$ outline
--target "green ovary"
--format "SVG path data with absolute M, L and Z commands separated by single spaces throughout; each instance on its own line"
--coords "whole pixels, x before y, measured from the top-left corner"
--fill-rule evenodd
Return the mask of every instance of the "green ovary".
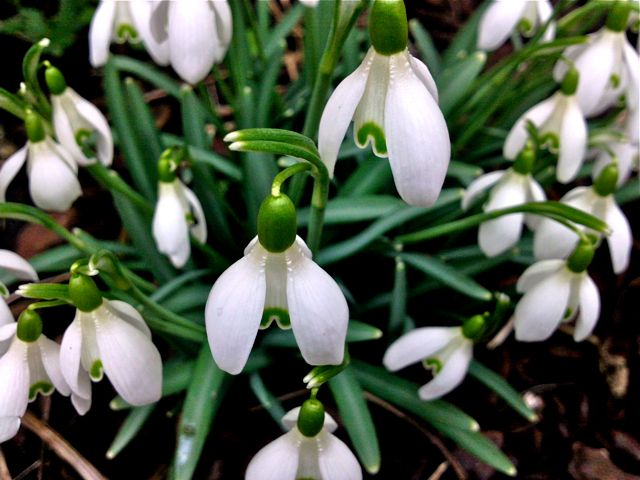
M 357 142 L 359 147 L 365 148 L 369 140 L 371 140 L 375 154 L 379 156 L 387 156 L 387 147 L 384 132 L 380 126 L 372 122 L 365 122 L 359 129 L 357 133 Z
M 270 326 L 273 321 L 277 322 L 278 327 L 282 329 L 287 329 L 291 328 L 291 324 L 289 315 L 287 311 L 283 309 L 276 307 L 269 308 L 265 308 L 263 314 L 260 326 L 260 329 L 264 329 Z
M 29 390 L 29 401 L 33 401 L 36 397 L 38 393 L 45 395 L 50 395 L 54 389 L 53 385 L 47 382 L 43 381 L 39 381 L 32 385 Z

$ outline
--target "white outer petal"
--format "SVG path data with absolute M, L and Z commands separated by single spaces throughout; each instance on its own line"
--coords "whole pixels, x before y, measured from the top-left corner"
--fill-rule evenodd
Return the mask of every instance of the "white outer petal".
M 494 1 L 485 12 L 480 20 L 478 27 L 478 37 L 477 48 L 481 50 L 493 50 L 500 46 L 509 36 L 516 26 L 521 17 L 526 4 L 526 0 L 508 0 L 506 1 Z
M 362 471 L 357 459 L 346 444 L 332 434 L 322 429 L 317 438 L 318 442 L 318 465 L 323 479 L 340 480 L 362 480 Z
M 17 416 L 9 416 L 5 417 L 0 417 L 0 443 L 4 442 L 14 437 L 17 433 L 19 429 L 20 425 L 20 418 Z
M 88 374 L 81 368 L 82 340 L 82 328 L 81 321 L 77 313 L 76 317 L 68 327 L 64 334 L 61 344 L 60 353 L 60 364 L 62 375 L 73 393 L 78 396 L 86 399 L 91 397 L 91 387 Z M 78 411 L 81 415 L 86 412 Z
M 0 417 L 10 417 L 14 416 L 19 417 L 23 415 L 27 407 L 30 382 L 27 358 L 27 345 L 15 337 L 9 349 L 0 359 L 0 384 L 2 387 L 0 390 Z
M 32 266 L 24 259 L 21 256 L 10 250 L 0 249 L 0 269 L 7 271 L 12 275 L 19 279 L 38 281 L 38 275 Z
M 301 434 L 294 430 L 293 430 L 281 436 L 264 447 L 253 457 L 247 468 L 245 476 L 245 480 L 295 480 L 298 467 L 298 461 L 300 438 Z
M 574 97 L 569 97 L 560 127 L 559 138 L 559 154 L 556 174 L 558 180 L 562 183 L 567 183 L 575 178 L 581 166 L 585 156 L 587 145 L 587 125 L 579 105 Z
M 613 269 L 616 274 L 620 274 L 626 270 L 628 266 L 631 253 L 632 243 L 632 234 L 630 225 L 626 217 L 617 205 L 613 197 L 607 198 L 607 206 L 604 221 L 611 227 L 612 233 L 607 238 Z
M 222 61 L 227 51 L 232 38 L 233 26 L 231 10 L 227 0 L 210 0 L 210 4 L 213 6 L 215 13 L 215 18 L 217 35 L 220 42 L 217 51 L 215 61 L 218 62 Z
M 248 358 L 259 328 L 263 312 L 266 292 L 266 286 L 264 266 L 265 259 L 260 257 L 260 246 L 256 244 L 253 250 L 246 256 L 237 261 L 218 278 L 209 294 L 205 309 L 206 328 L 211 351 L 217 365 L 228 373 L 237 374 L 241 372 Z
M 104 65 L 107 60 L 115 16 L 116 2 L 112 0 L 103 0 L 97 8 L 95 12 L 90 25 L 89 36 L 90 62 L 94 67 L 99 67 Z
M 199 200 L 192 190 L 183 185 L 183 192 L 195 218 L 196 222 L 194 225 L 190 226 L 190 231 L 192 235 L 201 242 L 205 244 L 207 237 L 207 227 L 206 220 L 202 206 Z
M 296 407 L 285 414 L 281 420 L 283 425 L 287 430 L 291 430 L 297 425 L 297 421 L 301 408 L 302 407 Z M 337 429 L 337 423 L 330 414 L 325 411 L 325 418 L 323 426 L 324 429 L 331 433 Z
M 349 315 L 347 302 L 340 288 L 332 277 L 305 255 L 299 245 L 303 241 L 298 237 L 295 243 L 286 252 L 288 268 L 287 283 L 287 300 L 292 329 L 297 343 L 306 362 L 312 365 L 339 365 L 343 360 Z
M 6 202 L 6 191 L 9 185 L 22 167 L 27 158 L 27 150 L 28 144 L 18 150 L 3 163 L 0 172 L 0 203 Z
M 552 15 L 553 11 L 553 7 L 549 0 L 538 0 L 534 3 L 536 3 L 538 19 L 538 23 L 540 27 L 546 23 Z M 556 29 L 556 22 L 551 22 L 549 25 L 542 38 L 543 42 L 548 42 L 552 41 L 555 37 Z
M 414 72 L 424 85 L 432 96 L 437 103 L 439 98 L 436 83 L 428 68 L 425 63 L 409 54 L 409 58 L 411 66 Z
M 55 133 L 58 140 L 65 150 L 73 157 L 74 161 L 80 165 L 87 165 L 93 162 L 86 158 L 77 143 L 73 127 L 70 120 L 67 108 L 73 108 L 72 115 L 76 113 L 69 97 L 65 97 L 66 92 L 70 90 L 68 87 L 62 95 L 51 95 L 52 112 L 52 116 Z
M 625 69 L 627 77 L 627 107 L 632 110 L 637 110 L 640 106 L 639 90 L 640 78 L 640 59 L 638 54 L 625 38 L 623 46 L 623 58 L 625 65 Z
M 356 109 L 364 93 L 372 61 L 375 53 L 372 47 L 363 61 L 357 69 L 342 81 L 334 91 L 326 104 L 319 124 L 318 147 L 321 159 L 327 167 L 330 177 L 333 177 L 335 165 L 340 147 L 349 125 L 353 118 Z
M 414 330 L 404 335 L 391 344 L 384 355 L 383 361 L 384 367 L 391 371 L 397 371 L 411 364 L 419 362 L 431 356 L 448 345 L 452 341 L 461 335 L 461 329 L 458 327 L 422 327 Z
M 153 1 L 144 1 L 134 0 L 129 2 L 129 8 L 135 27 L 147 50 L 155 63 L 162 66 L 169 65 L 169 42 L 165 40 L 160 42 L 151 34 L 151 13 Z
M 530 120 L 538 128 L 549 118 L 555 107 L 558 97 L 558 93 L 534 106 L 523 114 L 516 122 L 510 131 L 505 141 L 503 152 L 504 157 L 511 160 L 516 158 L 518 154 L 525 145 L 528 138 L 528 133 L 526 129 L 527 120 Z
M 74 90 L 67 88 L 67 92 L 73 101 L 79 115 L 94 129 L 97 134 L 97 158 L 103 165 L 108 166 L 112 165 L 113 155 L 113 140 L 111 130 L 106 119 L 100 110 L 90 102 L 77 94 Z
M 535 263 L 526 269 L 517 281 L 516 290 L 521 293 L 525 293 L 549 276 L 565 266 L 565 262 L 562 260 L 558 260 L 554 259 L 552 260 L 544 260 Z
M 486 189 L 490 188 L 500 180 L 505 173 L 505 170 L 498 170 L 480 176 L 473 180 L 466 189 L 462 201 L 462 207 L 464 210 L 468 209 L 471 203 Z
M 55 342 L 41 335 L 37 341 L 41 356 L 43 365 L 47 375 L 58 392 L 65 396 L 70 395 L 70 388 L 61 372 L 60 361 L 60 346 Z
M 421 387 L 418 392 L 420 398 L 424 400 L 430 400 L 438 398 L 448 393 L 458 386 L 464 379 L 468 370 L 471 361 L 473 357 L 473 344 L 470 340 L 463 339 L 460 345 L 446 360 L 442 368 L 431 381 Z
M 148 338 L 151 339 L 151 332 L 140 313 L 135 307 L 123 301 L 115 300 L 104 300 L 103 303 L 106 308 L 114 315 L 127 322 L 137 329 Z
M 384 129 L 389 159 L 396 187 L 403 200 L 412 206 L 430 206 L 437 200 L 444 181 L 450 158 L 450 141 L 446 123 L 437 103 L 410 67 L 407 51 L 390 56 L 390 79 L 385 105 Z
M 159 182 L 158 195 L 158 200 L 153 219 L 153 236 L 159 251 L 169 257 L 173 265 L 177 268 L 183 267 L 187 261 L 190 255 L 190 245 L 189 232 L 186 218 L 182 203 L 178 196 L 174 183 Z
M 574 61 L 576 67 L 580 73 L 580 79 L 576 93 L 582 110 L 588 117 L 593 112 L 598 110 L 609 85 L 610 79 L 614 66 L 615 33 L 604 28 L 598 35 L 593 37 L 593 41 Z
M 528 190 L 527 201 L 535 201 L 537 202 L 546 200 L 546 195 L 543 188 L 540 185 L 530 174 L 528 177 Z M 543 217 L 533 214 L 525 214 L 525 222 L 530 230 L 535 230 L 538 226 Z
M 591 334 L 598 320 L 600 312 L 600 297 L 598 289 L 593 281 L 585 271 L 579 289 L 579 315 L 576 321 L 574 336 L 574 341 L 583 341 Z

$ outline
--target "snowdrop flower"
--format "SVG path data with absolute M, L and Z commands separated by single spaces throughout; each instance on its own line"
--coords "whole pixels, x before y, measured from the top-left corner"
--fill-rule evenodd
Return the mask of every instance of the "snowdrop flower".
M 167 57 L 173 68 L 185 81 L 194 84 L 204 79 L 211 70 L 214 63 L 222 62 L 230 43 L 232 34 L 232 22 L 231 11 L 227 0 L 200 0 L 178 1 L 158 0 L 155 5 L 151 17 L 150 29 L 156 43 L 168 45 Z
M 525 294 L 516 305 L 514 316 L 515 335 L 517 340 L 529 342 L 547 340 L 561 323 L 577 319 L 574 334 L 575 341 L 581 341 L 587 338 L 593 330 L 598 319 L 600 310 L 600 299 L 598 289 L 586 271 L 593 257 L 594 247 L 588 242 L 580 242 L 568 260 L 545 260 L 535 263 L 526 270 L 517 282 L 517 291 Z
M 596 179 L 606 166 L 615 162 L 618 170 L 618 178 L 616 186 L 619 188 L 627 182 L 631 175 L 633 170 L 638 168 L 640 158 L 639 146 L 626 141 L 614 141 L 607 143 L 604 148 L 601 148 L 595 159 L 592 174 Z
M 544 142 L 549 145 L 551 150 L 558 153 L 558 162 L 556 172 L 557 180 L 563 183 L 567 183 L 575 178 L 585 157 L 587 145 L 587 125 L 576 98 L 575 94 L 578 83 L 579 76 L 576 70 L 570 70 L 563 79 L 560 90 L 551 97 L 536 105 L 524 113 L 517 121 L 509 133 L 504 144 L 503 153 L 506 159 L 515 159 L 524 146 L 528 139 L 527 122 L 532 122 Z
M 158 200 L 153 219 L 153 236 L 159 251 L 167 255 L 175 267 L 180 268 L 184 266 L 190 255 L 190 233 L 202 243 L 206 242 L 207 230 L 203 209 L 196 195 L 178 179 L 171 163 L 160 159 L 159 166 Z
M 144 405 L 158 401 L 161 397 L 162 377 L 162 361 L 158 351 L 152 342 L 149 329 L 138 311 L 130 305 L 121 301 L 103 299 L 93 280 L 83 275 L 72 274 L 69 284 L 70 297 L 77 308 L 74 320 L 65 331 L 61 345 L 60 362 L 63 376 L 71 388 L 73 405 L 82 416 L 91 406 L 91 380 L 95 382 L 100 381 L 105 373 L 120 396 L 131 405 Z
M 157 64 L 163 65 L 167 64 L 166 46 L 156 43 L 151 34 L 149 25 L 151 13 L 151 2 L 144 0 L 101 0 L 92 19 L 89 32 L 90 63 L 95 67 L 103 66 L 106 62 L 109 55 L 109 47 L 111 42 L 122 43 L 128 42 L 135 43 L 143 41 L 149 53 Z
M 46 82 L 51 94 L 53 123 L 56 135 L 61 144 L 73 157 L 78 164 L 84 166 L 94 163 L 96 160 L 106 166 L 111 165 L 113 157 L 113 141 L 111 131 L 103 114 L 91 103 L 80 96 L 72 89 L 67 86 L 63 75 L 58 69 L 49 65 L 45 71 Z M 95 136 L 95 153 L 83 148 L 83 144 Z
M 516 28 L 525 36 L 531 36 L 551 18 L 553 8 L 549 0 L 494 0 L 480 20 L 478 28 L 478 49 L 490 51 L 494 50 L 503 44 Z M 542 40 L 546 42 L 553 40 L 555 36 L 555 22 L 551 22 L 544 33 Z
M 517 158 L 512 168 L 493 172 L 483 175 L 473 181 L 468 187 L 462 200 L 462 208 L 466 210 L 474 199 L 478 197 L 483 190 L 491 188 L 488 201 L 482 209 L 486 212 L 501 209 L 533 201 L 544 201 L 546 197 L 544 191 L 530 173 L 535 159 L 534 154 L 531 148 L 525 148 Z M 484 222 L 480 225 L 478 233 L 478 242 L 481 249 L 487 256 L 495 256 L 507 250 L 517 243 L 521 236 L 523 223 L 526 219 L 533 229 L 535 219 L 522 213 L 515 213 Z
M 622 94 L 626 94 L 626 102 L 629 108 L 637 110 L 639 101 L 640 61 L 637 53 L 627 39 L 625 33 L 629 11 L 625 2 L 615 2 L 606 24 L 601 30 L 588 36 L 588 41 L 583 44 L 571 46 L 564 51 L 564 56 L 570 59 L 580 73 L 581 80 L 576 93 L 581 108 L 585 116 L 589 117 L 597 115 L 614 105 Z M 559 60 L 554 69 L 554 79 L 562 79 L 568 68 L 565 62 Z
M 612 232 L 607 238 L 614 273 L 622 273 L 628 267 L 632 244 L 632 235 L 629 222 L 616 203 L 614 196 L 618 176 L 616 164 L 610 164 L 601 171 L 592 187 L 578 187 L 570 191 L 562 198 L 560 202 L 591 214 L 607 223 Z M 537 259 L 565 258 L 572 252 L 579 240 L 577 233 L 563 225 L 548 219 L 543 219 L 536 229 L 534 237 L 534 253 Z M 584 230 L 582 226 L 575 227 Z M 594 231 L 587 232 L 596 235 Z
M 318 5 L 319 1 L 320 0 L 300 0 L 300 4 L 301 3 L 307 7 L 314 8 Z
M 45 210 L 58 211 L 66 211 L 81 194 L 81 188 L 77 178 L 77 164 L 66 150 L 46 134 L 40 118 L 34 112 L 28 112 L 25 118 L 25 124 L 28 140 L 27 144 L 11 156 L 2 166 L 0 173 L 0 202 L 5 202 L 6 189 L 26 161 L 29 178 L 29 188 L 31 196 L 36 206 Z
M 311 259 L 311 253 L 302 239 L 296 236 L 296 213 L 292 202 L 284 195 L 268 197 L 262 204 L 258 217 L 258 236 L 252 240 L 245 250 L 245 256 L 226 270 L 214 284 L 207 300 L 205 316 L 208 337 L 213 357 L 220 368 L 232 374 L 241 372 L 247 360 L 259 329 L 268 327 L 274 319 L 280 328 L 292 328 L 297 343 L 306 362 L 312 365 L 339 365 L 343 360 L 349 312 L 345 298 L 336 282 Z
M 390 345 L 383 358 L 383 364 L 389 370 L 394 372 L 417 362 L 422 362 L 425 367 L 433 370 L 434 378 L 419 389 L 418 394 L 422 400 L 430 400 L 438 398 L 448 393 L 457 387 L 464 379 L 473 356 L 473 339 L 478 338 L 484 329 L 485 321 L 483 315 L 476 315 L 467 320 L 461 327 L 426 327 L 418 328 L 404 335 Z
M 12 251 L 4 249 L 0 249 L 0 270 L 3 270 L 9 273 L 15 277 L 22 280 L 27 280 L 38 281 L 38 275 L 32 266 L 24 259 L 19 255 Z
M 253 458 L 247 468 L 245 480 L 293 480 L 302 479 L 325 480 L 362 480 L 362 473 L 359 463 L 348 447 L 339 439 L 332 434 L 338 426 L 333 418 L 324 412 L 324 406 L 316 399 L 304 401 L 303 406 L 288 412 L 282 420 L 284 425 L 289 431 L 260 450 Z
M 319 125 L 319 153 L 332 177 L 339 149 L 350 122 L 354 120 L 354 139 L 359 148 L 365 148 L 370 141 L 375 155 L 389 158 L 396 188 L 403 200 L 412 205 L 429 206 L 436 201 L 442 187 L 450 158 L 450 142 L 446 123 L 437 103 L 438 95 L 435 83 L 426 65 L 410 55 L 407 49 L 407 34 L 406 15 L 403 2 L 386 2 L 376 1 L 372 7 L 369 23 L 372 46 L 361 65 L 340 83 L 327 102 Z
M 56 388 L 62 395 L 69 396 L 70 390 L 62 374 L 59 363 L 60 346 L 42 334 L 42 322 L 39 315 L 34 311 L 26 309 L 21 315 L 18 321 L 4 324 L 0 321 L 0 348 L 5 350 L 0 360 L 0 430 L 0 443 L 14 437 L 20 427 L 20 419 L 25 413 L 28 403 L 36 398 L 37 394 L 50 395 Z

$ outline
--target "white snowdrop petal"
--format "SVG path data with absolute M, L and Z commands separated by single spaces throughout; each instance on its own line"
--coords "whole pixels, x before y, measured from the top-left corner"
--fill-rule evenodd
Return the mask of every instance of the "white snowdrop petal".
M 216 62 L 222 61 L 228 49 L 232 36 L 232 32 L 233 26 L 231 10 L 227 1 L 225 0 L 211 0 L 210 2 L 215 12 L 216 32 L 218 37 L 219 45 L 218 43 Z
M 546 200 L 546 195 L 543 189 L 539 184 L 533 177 L 529 175 L 528 178 L 528 187 L 527 202 L 538 202 Z M 535 230 L 543 219 L 544 217 L 533 214 L 525 214 L 525 222 L 530 230 Z
M 430 400 L 438 398 L 448 393 L 454 389 L 462 382 L 465 377 L 472 359 L 473 347 L 473 343 L 465 339 L 456 350 L 455 349 L 446 360 L 440 372 L 436 373 L 434 378 L 429 382 L 421 387 L 418 392 L 421 399 L 426 400 Z
M 206 220 L 202 206 L 199 200 L 192 190 L 185 186 L 183 186 L 183 192 L 194 216 L 195 220 L 195 224 L 190 227 L 191 234 L 202 243 L 205 243 L 207 239 L 207 227 Z
M 21 424 L 19 416 L 7 416 L 5 417 L 0 417 L 0 443 L 4 442 L 14 437 L 17 433 Z
M 362 470 L 356 458 L 347 445 L 335 436 L 323 430 L 318 434 L 318 464 L 322 479 L 341 480 L 362 480 Z
M 295 480 L 298 467 L 299 438 L 300 434 L 296 431 L 292 430 L 273 441 L 261 449 L 252 459 L 247 468 L 245 476 L 245 480 Z
M 390 345 L 385 354 L 383 359 L 383 363 L 386 368 L 391 371 L 397 371 L 411 364 L 419 362 L 431 356 L 442 349 L 461 334 L 460 328 L 454 327 L 423 327 L 415 329 L 408 333 L 402 336 Z
M 597 111 L 609 85 L 614 66 L 614 33 L 605 29 L 597 37 L 593 37 L 593 42 L 586 48 L 581 53 L 574 61 L 576 67 L 580 74 L 580 79 L 576 93 L 581 108 L 586 116 L 590 116 L 593 111 Z
M 625 65 L 624 65 L 627 78 L 627 100 L 626 98 L 627 107 L 632 110 L 637 110 L 640 106 L 639 90 L 640 86 L 640 58 L 638 54 L 625 38 L 623 48 L 623 58 Z
M 103 0 L 96 9 L 90 25 L 89 34 L 89 38 L 90 62 L 93 67 L 98 67 L 102 66 L 106 63 L 109 53 L 109 47 L 111 40 L 111 36 L 114 25 L 116 6 L 116 1 L 112 0 Z
M 0 384 L 2 387 L 0 390 L 0 417 L 22 416 L 27 409 L 30 382 L 29 375 L 27 353 L 27 345 L 15 337 L 7 352 L 0 359 Z
M 494 50 L 505 42 L 516 26 L 521 17 L 526 4 L 526 0 L 510 0 L 508 1 L 496 1 L 492 3 L 483 15 L 478 26 L 478 40 L 477 45 L 478 49 L 490 51 Z
M 552 15 L 553 11 L 553 7 L 549 0 L 537 0 L 535 2 L 537 10 L 538 20 L 538 24 L 540 27 L 546 23 Z M 543 35 L 543 41 L 548 42 L 552 41 L 555 37 L 556 29 L 556 22 L 551 22 L 546 30 Z
M 73 392 L 71 394 L 71 400 L 72 404 L 76 410 L 79 415 L 84 415 L 87 413 L 91 406 L 92 401 L 91 396 L 91 392 L 89 389 L 89 396 L 85 398 Z M 85 378 L 87 383 L 89 383 L 89 379 L 88 374 Z
M 563 56 L 573 62 L 589 47 L 595 34 L 589 34 L 587 42 L 576 45 L 572 45 L 566 48 L 563 52 Z M 553 78 L 557 83 L 561 83 L 564 77 L 569 70 L 567 62 L 559 59 L 554 66 L 553 73 Z
M 414 72 L 424 85 L 437 103 L 439 99 L 438 92 L 436 83 L 428 68 L 425 63 L 409 54 L 408 55 L 412 69 L 413 68 Z
M 389 159 L 396 187 L 403 200 L 412 206 L 430 206 L 437 200 L 443 184 L 450 158 L 450 142 L 446 123 L 437 103 L 410 67 L 404 53 L 390 56 L 390 81 L 385 106 L 384 128 Z
M 160 182 L 159 187 L 158 201 L 156 207 L 153 220 L 153 236 L 159 251 L 169 257 L 173 265 L 177 268 L 183 267 L 187 261 L 190 255 L 190 245 L 189 232 L 183 207 L 172 184 Z
M 557 102 L 557 93 L 551 97 L 534 106 L 523 114 L 516 122 L 510 131 L 505 141 L 503 152 L 505 158 L 512 160 L 516 158 L 525 145 L 529 137 L 526 127 L 527 121 L 531 121 L 538 128 L 549 118 Z
M 471 182 L 465 191 L 462 201 L 462 207 L 464 210 L 468 209 L 472 202 L 485 190 L 490 188 L 500 180 L 505 173 L 504 169 L 485 174 L 478 177 Z
M 554 260 L 544 260 L 535 263 L 526 269 L 520 277 L 517 283 L 516 288 L 518 292 L 525 293 L 545 278 L 554 273 L 564 266 L 565 262 L 562 260 Z
M 115 389 L 131 405 L 144 405 L 158 401 L 161 397 L 162 379 L 162 361 L 158 351 L 149 338 L 129 323 L 113 315 L 105 307 L 98 307 L 105 310 L 97 318 L 96 322 L 97 340 L 100 357 L 104 370 Z
M 626 217 L 615 203 L 614 199 L 609 197 L 604 220 L 613 231 L 607 238 L 613 269 L 616 274 L 624 272 L 628 268 L 632 245 L 632 234 L 630 225 Z
M 364 93 L 373 57 L 375 53 L 371 48 L 359 67 L 339 84 L 332 94 L 326 104 L 319 124 L 318 147 L 321 159 L 328 169 L 329 174 L 332 178 L 339 150 L 349 125 L 353 118 L 356 109 Z
M 551 336 L 564 317 L 568 304 L 570 293 L 570 283 L 567 272 L 562 270 L 539 282 L 529 289 L 517 304 L 515 311 L 515 320 L 514 324 L 516 340 L 528 342 L 545 340 Z
M 285 253 L 288 259 L 287 296 L 291 324 L 296 341 L 306 362 L 312 365 L 336 365 L 341 363 L 343 359 L 349 315 L 348 305 L 340 288 L 332 278 L 314 262 L 305 256 L 296 243 Z
M 60 346 L 55 342 L 41 335 L 37 342 L 42 359 L 42 363 L 48 377 L 55 388 L 58 392 L 65 396 L 70 395 L 70 388 L 63 376 L 60 365 Z
M 547 218 L 543 218 L 540 222 L 535 231 L 534 236 L 534 254 L 536 258 L 540 260 L 558 258 L 566 258 L 574 249 L 579 239 L 578 235 L 566 226 L 554 220 Z
M 131 305 L 125 302 L 117 300 L 105 300 L 103 303 L 104 307 L 113 315 L 129 323 L 136 328 L 148 338 L 151 339 L 151 332 L 149 328 L 138 310 Z
M 586 153 L 587 143 L 587 125 L 579 106 L 577 102 L 572 99 L 567 104 L 560 128 L 559 137 L 559 154 L 556 175 L 558 180 L 562 183 L 567 183 L 575 178 L 583 162 Z
M 27 150 L 28 144 L 18 150 L 3 163 L 0 169 L 0 203 L 6 202 L 6 191 L 10 183 L 15 177 L 24 164 L 27 158 Z
M 62 340 L 60 348 L 60 363 L 62 375 L 72 391 L 73 392 L 83 398 L 90 398 L 91 392 L 91 386 L 88 380 L 88 375 L 81 367 L 82 345 L 82 339 L 83 335 L 81 321 L 76 313 L 76 319 L 67 327 Z
M 59 149 L 50 140 L 30 145 L 28 169 L 29 179 L 29 188 L 31 196 L 36 206 L 45 210 L 61 212 L 68 210 L 76 199 L 81 195 L 82 191 L 76 175 L 76 171 L 71 167 L 66 157 L 61 156 Z
M 78 116 L 68 94 L 71 88 L 67 88 L 61 95 L 51 95 L 53 124 L 57 139 L 60 143 L 79 165 L 87 165 L 91 163 L 91 160 L 87 159 L 84 155 L 77 143 L 73 125 L 71 123 L 70 115 L 67 110 L 72 109 L 71 115 Z
M 259 328 L 263 312 L 266 290 L 264 262 L 256 257 L 255 249 L 248 255 L 239 260 L 230 267 L 217 279 L 208 297 L 205 310 L 206 329 L 212 354 L 217 364 L 221 369 L 233 374 L 237 374 L 241 372 L 248 358 Z
M 152 10 L 154 2 L 133 0 L 128 2 L 129 9 L 136 29 L 145 46 L 147 51 L 150 55 L 155 63 L 162 66 L 169 65 L 169 43 L 165 35 L 163 41 L 158 41 L 152 33 Z M 172 2 L 158 2 L 159 3 L 168 5 Z M 165 25 L 162 25 L 166 32 L 166 16 L 165 19 Z
M 14 252 L 10 250 L 0 249 L 0 269 L 4 270 L 19 279 L 36 281 L 38 280 L 38 276 L 35 270 L 30 263 Z
M 113 155 L 113 140 L 111 130 L 108 123 L 100 110 L 90 102 L 80 96 L 69 87 L 67 90 L 74 103 L 78 113 L 84 120 L 89 125 L 93 128 L 97 135 L 97 158 L 103 165 L 108 166 L 112 165 Z
M 295 408 L 287 412 L 281 421 L 283 425 L 287 430 L 291 430 L 297 425 L 297 421 L 301 407 L 295 407 Z M 324 429 L 331 433 L 337 429 L 337 423 L 330 414 L 325 411 Z
M 579 289 L 579 315 L 576 322 L 576 326 L 574 332 L 574 337 L 575 341 L 583 341 L 591 334 L 598 320 L 600 312 L 600 297 L 598 289 L 592 279 L 585 273 L 581 281 Z

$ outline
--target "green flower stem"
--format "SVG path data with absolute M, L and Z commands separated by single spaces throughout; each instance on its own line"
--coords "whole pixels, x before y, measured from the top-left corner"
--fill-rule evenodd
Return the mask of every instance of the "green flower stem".
M 304 162 L 300 162 L 289 167 L 277 174 L 272 183 L 271 192 L 272 196 L 279 196 L 280 194 L 281 187 L 284 181 L 293 176 L 299 173 L 312 169 L 313 167 L 310 163 Z
M 315 256 L 319 250 L 324 220 L 326 205 L 328 200 L 329 176 L 325 167 L 314 179 L 314 185 L 313 189 L 306 243 L 313 254 Z
M 67 301 L 63 300 L 53 300 L 49 301 L 45 301 L 37 302 L 30 304 L 27 308 L 30 310 L 34 310 L 38 309 L 54 307 L 59 306 L 66 305 L 70 304 Z
M 141 195 L 127 184 L 120 176 L 117 172 L 104 166 L 99 161 L 87 167 L 90 174 L 105 188 L 113 192 L 117 192 L 128 198 L 131 202 L 143 212 L 150 215 L 153 214 L 153 209 L 148 201 Z

